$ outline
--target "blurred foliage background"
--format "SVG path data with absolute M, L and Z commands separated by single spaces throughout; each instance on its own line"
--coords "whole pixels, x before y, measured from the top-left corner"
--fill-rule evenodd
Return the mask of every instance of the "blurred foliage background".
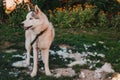
M 119 27 L 119 24 L 120 22 L 118 22 L 120 18 L 119 19 L 120 11 L 120 1 L 118 0 L 50 0 L 31 0 L 31 1 L 34 5 L 36 4 L 49 16 L 52 21 L 56 26 L 57 27 L 82 27 L 80 28 L 87 27 L 93 27 L 91 26 L 98 27 L 115 27 L 118 31 Z M 14 25 L 13 26 L 17 24 L 22 20 L 23 20 L 26 13 L 27 13 L 27 8 L 26 10 L 25 4 L 19 5 L 18 5 L 16 10 L 9 15 L 6 15 L 4 12 L 4 10 L 2 0 L 0 0 L 0 24 L 9 23 L 10 21 L 11 25 L 14 21 Z M 71 26 L 74 24 L 76 24 L 76 26 Z M 18 18 L 19 17 L 21 18 Z
M 90 28 L 97 27 L 102 28 L 113 29 L 116 31 L 120 31 L 120 1 L 118 0 L 31 0 L 32 4 L 35 5 L 37 4 L 48 17 L 49 19 L 53 24 L 55 28 L 77 28 L 81 29 L 82 28 Z M 5 34 L 6 35 L 10 34 L 10 32 L 16 32 L 10 35 L 14 35 L 18 36 L 14 39 L 11 39 L 12 36 L 8 38 L 7 39 L 7 41 L 14 41 L 18 40 L 20 41 L 22 39 L 20 35 L 23 34 L 24 31 L 19 27 L 20 22 L 24 20 L 27 13 L 28 12 L 27 9 L 26 5 L 24 4 L 17 5 L 17 8 L 11 13 L 9 15 L 5 14 L 3 5 L 2 0 L 0 0 L 0 26 L 1 30 L 0 32 Z M 4 33 L 4 28 L 9 32 Z M 7 38 L 2 37 L 2 35 L 1 35 L 0 39 L 5 39 Z M 22 37 L 24 37 L 23 35 Z

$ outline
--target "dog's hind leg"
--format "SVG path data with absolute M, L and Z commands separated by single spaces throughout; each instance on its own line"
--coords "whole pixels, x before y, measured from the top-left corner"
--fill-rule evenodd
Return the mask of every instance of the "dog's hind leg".
M 41 50 L 42 59 L 44 64 L 45 72 L 45 74 L 49 76 L 52 75 L 49 69 L 49 49 L 45 49 Z
M 33 60 L 34 64 L 33 65 L 33 70 L 31 74 L 31 78 L 32 77 L 36 76 L 37 72 L 38 64 L 37 66 L 38 62 L 38 48 L 37 47 L 33 45 L 33 57 L 34 55 Z

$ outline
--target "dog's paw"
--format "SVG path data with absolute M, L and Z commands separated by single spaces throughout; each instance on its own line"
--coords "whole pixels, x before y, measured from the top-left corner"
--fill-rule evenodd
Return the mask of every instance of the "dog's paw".
M 47 72 L 46 75 L 48 76 L 52 76 L 52 73 L 51 72 Z
M 35 77 L 36 76 L 36 72 L 32 72 L 30 75 L 31 77 Z

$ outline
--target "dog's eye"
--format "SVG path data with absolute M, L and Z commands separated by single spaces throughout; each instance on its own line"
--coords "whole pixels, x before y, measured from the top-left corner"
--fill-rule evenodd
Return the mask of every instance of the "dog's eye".
M 30 18 L 31 21 L 33 18 Z

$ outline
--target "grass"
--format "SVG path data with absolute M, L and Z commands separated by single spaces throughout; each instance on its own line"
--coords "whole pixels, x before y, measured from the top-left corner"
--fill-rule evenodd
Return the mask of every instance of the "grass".
M 112 64 L 116 72 L 120 72 L 120 68 L 119 70 L 120 64 L 120 57 L 119 53 L 120 47 L 120 32 L 118 32 L 112 29 L 108 29 L 96 27 L 94 28 L 88 28 L 84 29 L 78 28 L 55 28 L 55 32 L 56 34 L 55 39 L 52 45 L 51 49 L 54 50 L 58 50 L 59 48 L 58 46 L 61 44 L 67 44 L 74 47 L 73 51 L 80 51 L 78 52 L 86 51 L 84 47 L 84 44 L 91 45 L 93 45 L 88 48 L 88 51 L 96 52 L 105 54 L 106 58 L 104 59 L 100 59 L 104 62 L 108 62 Z M 1 50 L 0 55 L 0 80 L 40 80 L 38 79 L 43 80 L 73 80 L 73 78 L 67 77 L 62 77 L 58 78 L 45 76 L 46 75 L 38 71 L 38 75 L 34 78 L 32 78 L 24 71 L 27 70 L 28 70 L 29 73 L 29 69 L 19 68 L 15 68 L 11 66 L 12 63 L 19 60 L 23 60 L 20 58 L 12 58 L 12 55 L 19 54 L 23 55 L 21 54 L 25 51 L 24 46 L 24 44 L 19 44 L 18 46 L 18 43 L 20 43 L 24 42 L 24 30 L 20 28 L 17 27 L 13 28 L 9 28 L 7 24 L 5 26 L 5 24 L 0 26 L 0 46 L 2 50 Z M 66 67 L 66 64 L 69 62 L 66 62 L 61 58 L 57 55 L 53 56 L 50 56 L 50 68 L 54 69 L 55 68 L 62 67 Z M 13 48 L 18 50 L 18 51 L 14 53 L 5 53 L 3 50 L 7 49 L 11 49 Z M 5 42 L 10 42 L 11 44 L 14 43 L 13 45 L 4 47 L 3 49 L 3 46 L 5 46 Z M 74 66 L 73 69 L 75 69 L 78 73 L 79 68 L 83 68 L 84 67 L 78 66 Z M 18 73 L 16 76 L 15 74 L 9 72 L 18 72 Z M 99 57 L 92 58 L 91 56 L 91 59 L 98 59 Z M 98 42 L 101 41 L 105 43 L 101 44 Z M 56 56 L 56 60 L 51 59 Z M 44 64 L 40 63 L 39 67 Z M 98 66 L 101 66 L 101 64 L 98 64 Z M 86 64 L 84 68 L 86 68 L 87 67 Z M 93 44 L 96 44 L 95 47 Z M 106 47 L 108 48 L 105 48 Z

